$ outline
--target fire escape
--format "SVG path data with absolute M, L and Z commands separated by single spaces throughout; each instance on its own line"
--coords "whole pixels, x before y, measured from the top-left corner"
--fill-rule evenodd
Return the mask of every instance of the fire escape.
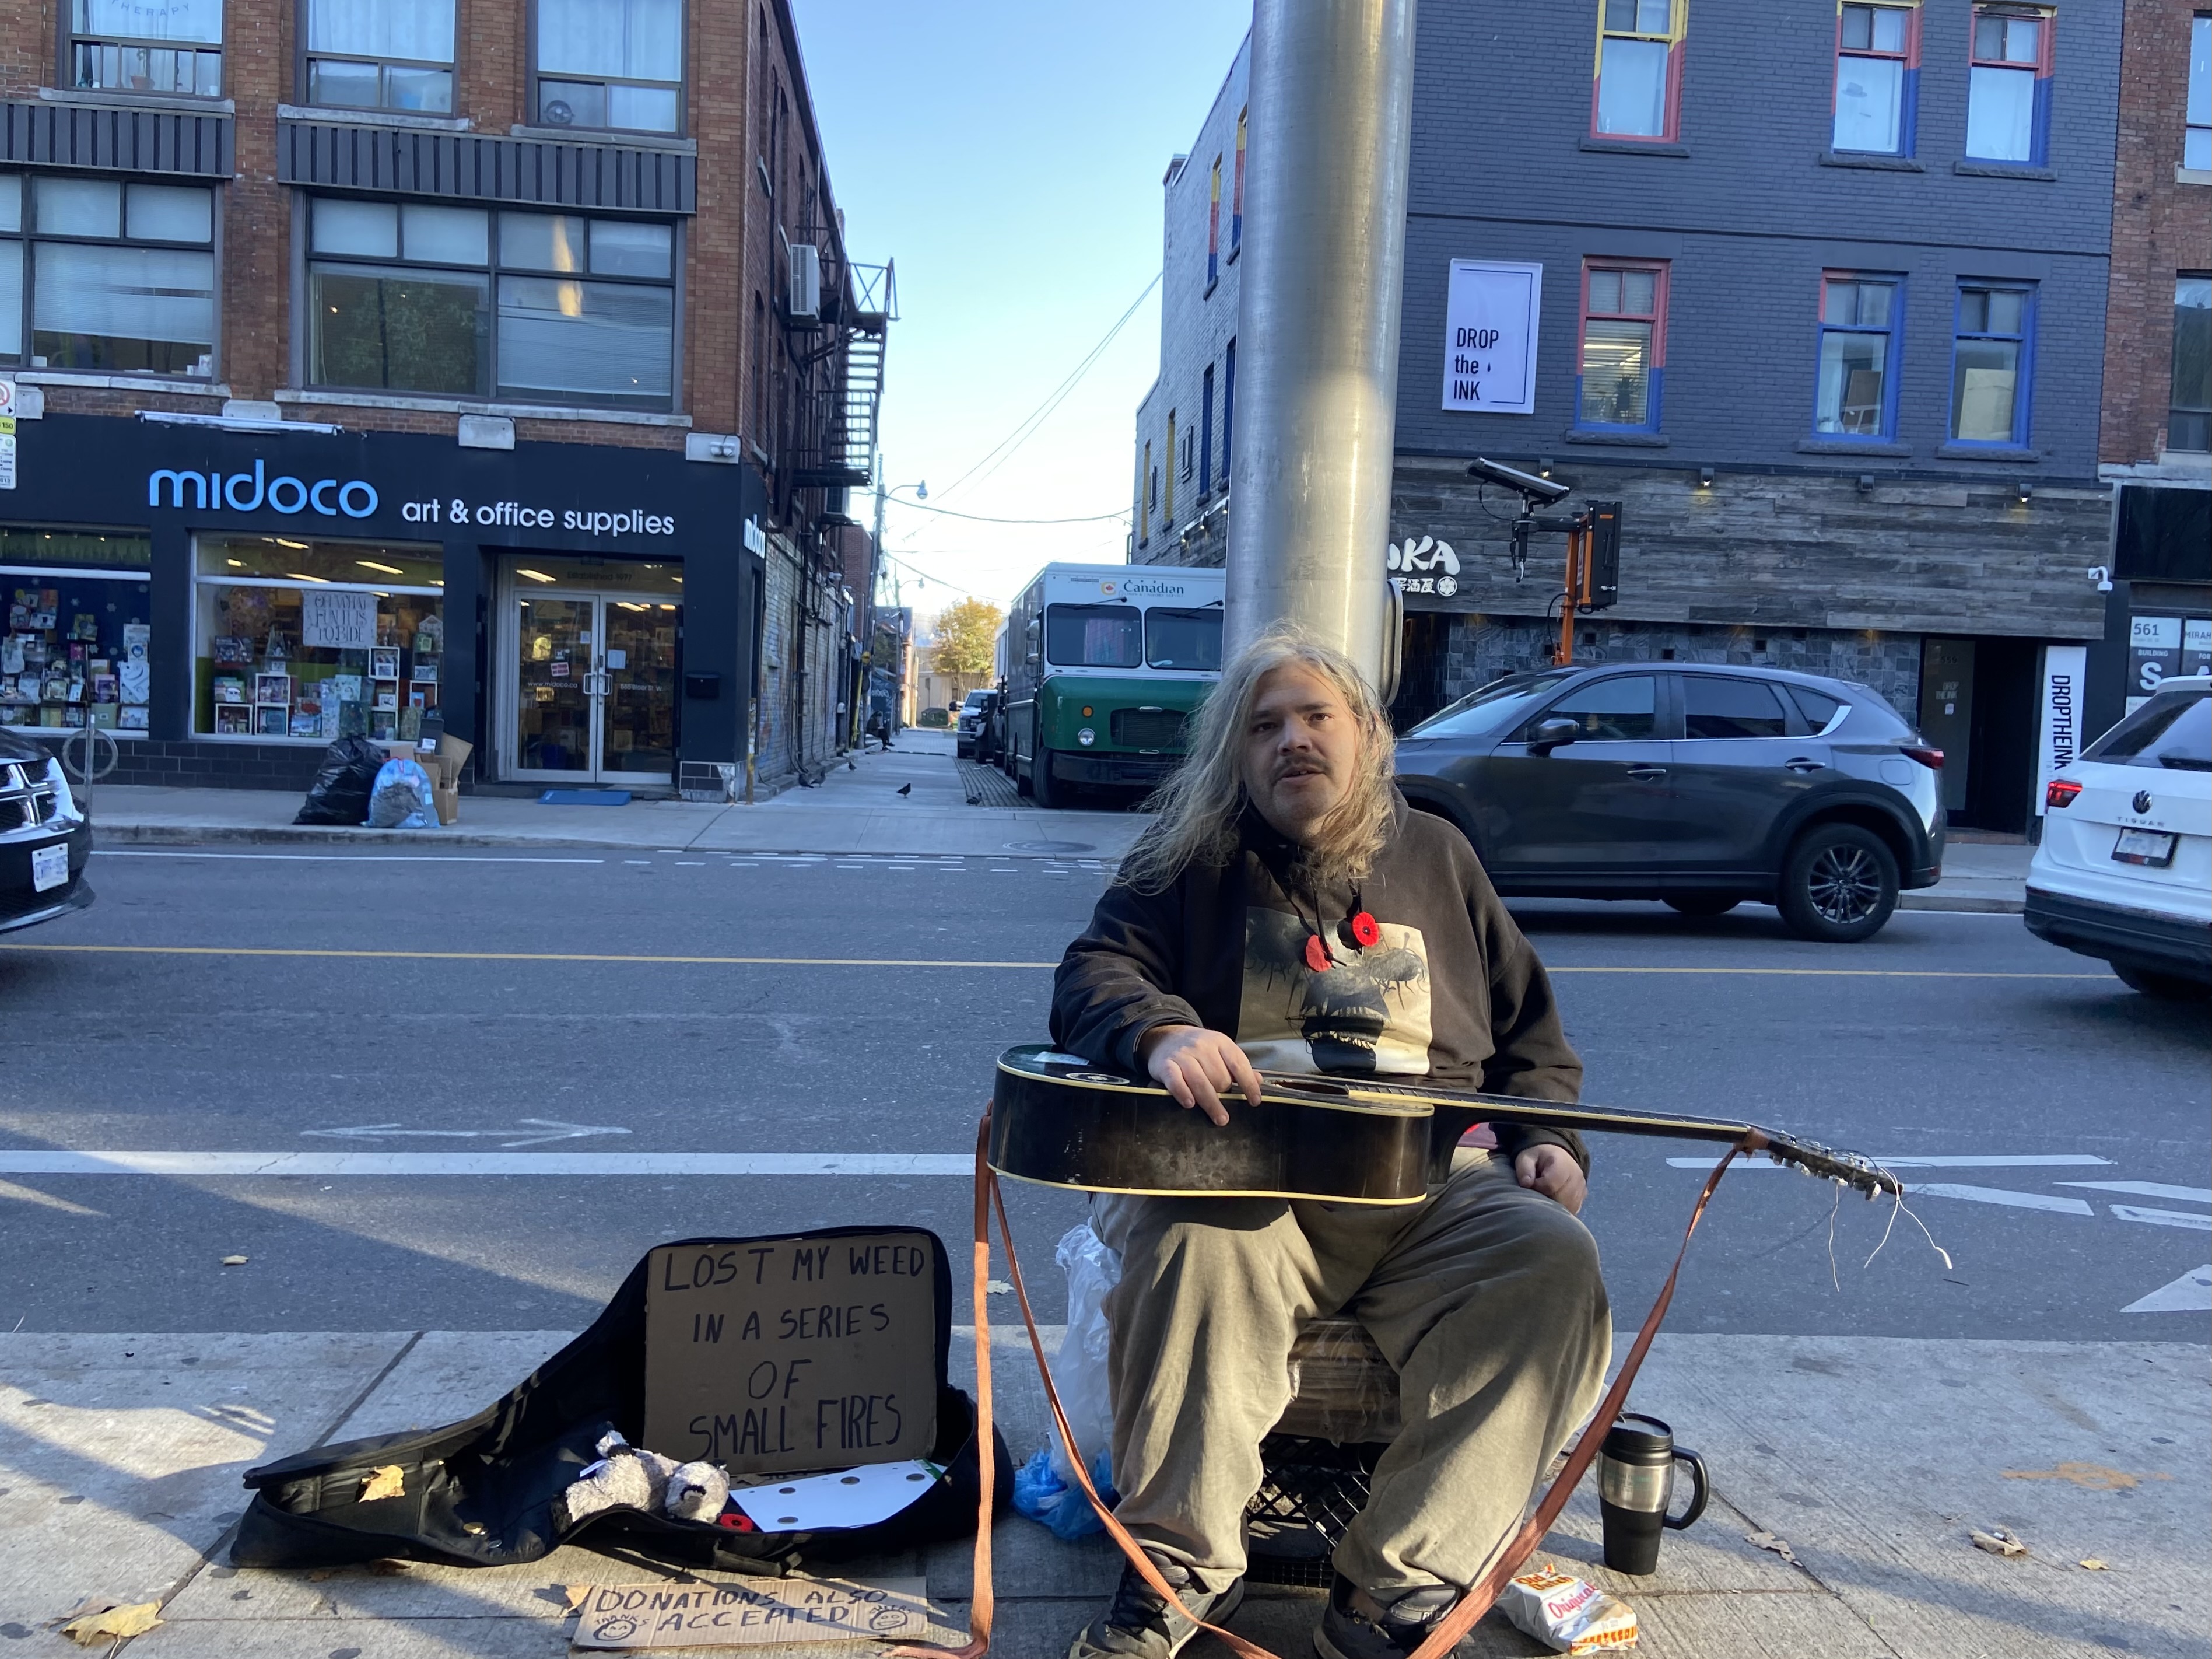
M 781 477 L 782 512 L 788 516 L 803 491 L 824 492 L 816 511 L 794 515 L 810 529 L 842 520 L 846 492 L 872 483 L 889 326 L 897 317 L 894 265 L 861 265 L 845 260 L 839 240 L 823 227 L 809 224 L 803 241 L 791 244 L 786 321 L 796 375 L 793 443 Z

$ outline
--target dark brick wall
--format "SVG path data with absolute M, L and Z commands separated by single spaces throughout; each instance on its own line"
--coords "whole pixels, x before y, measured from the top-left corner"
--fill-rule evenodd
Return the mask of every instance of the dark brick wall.
M 306 790 L 314 775 L 323 753 L 320 747 L 143 740 L 119 741 L 117 768 L 93 784 L 95 816 L 100 784 L 127 784 Z M 52 753 L 59 751 L 59 737 L 35 732 L 25 733 Z
M 2057 17 L 2049 179 L 1971 177 L 1952 170 L 1964 150 L 1970 0 L 1932 0 L 1924 7 L 1917 173 L 1821 165 L 1830 137 L 1835 17 L 1832 8 L 1778 8 L 1752 0 L 1696 0 L 1685 61 L 1680 136 L 1687 156 L 1586 152 L 1593 46 L 1590 8 L 1475 0 L 1420 14 L 1397 440 L 1402 451 L 1555 454 L 1572 417 L 1580 259 L 1618 253 L 1673 259 L 1662 430 L 1679 464 L 1812 466 L 1858 471 L 1866 464 L 1797 452 L 1812 424 L 1820 272 L 1826 267 L 1904 272 L 1908 283 L 1898 435 L 1911 452 L 1884 465 L 1948 470 L 2018 470 L 2006 464 L 1936 457 L 1948 430 L 1953 284 L 1959 276 L 2033 278 L 2041 287 L 2028 471 L 2079 480 L 2094 477 L 2119 42 L 2118 8 L 2063 8 Z M 1543 260 L 1546 268 L 1535 414 L 1469 415 L 1440 410 L 1447 261 L 1454 257 Z

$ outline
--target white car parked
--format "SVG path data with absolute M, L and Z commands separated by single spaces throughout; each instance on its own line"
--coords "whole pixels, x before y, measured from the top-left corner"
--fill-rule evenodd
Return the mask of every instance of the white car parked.
M 2121 979 L 2138 991 L 2166 997 L 2203 1000 L 2212 984 L 2212 676 L 2168 677 L 2156 694 L 2091 745 L 2048 784 L 2042 837 L 2027 877 L 2025 924 L 2040 938 L 2107 961 Z

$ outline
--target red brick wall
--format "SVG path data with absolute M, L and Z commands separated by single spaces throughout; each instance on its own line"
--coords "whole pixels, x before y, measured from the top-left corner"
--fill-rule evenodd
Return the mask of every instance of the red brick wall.
M 2153 462 L 2164 445 L 2170 387 L 2173 282 L 2178 271 L 2212 270 L 2212 186 L 2177 183 L 2175 174 L 2182 152 L 2192 0 L 2125 0 L 2110 277 L 2099 460 L 2109 463 Z

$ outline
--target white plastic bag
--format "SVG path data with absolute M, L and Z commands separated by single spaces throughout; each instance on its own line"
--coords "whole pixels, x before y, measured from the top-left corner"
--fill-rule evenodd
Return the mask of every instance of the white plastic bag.
M 1104 1244 L 1087 1222 L 1065 1233 L 1056 1249 L 1056 1259 L 1067 1276 L 1066 1332 L 1050 1369 L 1078 1447 L 1095 1471 L 1111 1446 L 1112 1417 L 1108 1363 L 1110 1329 L 1102 1304 L 1108 1292 L 1118 1283 L 1122 1266 L 1119 1255 Z M 1049 1441 L 1051 1467 L 1060 1482 L 1073 1485 L 1073 1471 L 1056 1432 Z
M 370 797 L 367 827 L 413 829 L 434 827 L 437 821 L 429 777 L 416 761 L 403 757 L 387 760 L 378 771 Z

